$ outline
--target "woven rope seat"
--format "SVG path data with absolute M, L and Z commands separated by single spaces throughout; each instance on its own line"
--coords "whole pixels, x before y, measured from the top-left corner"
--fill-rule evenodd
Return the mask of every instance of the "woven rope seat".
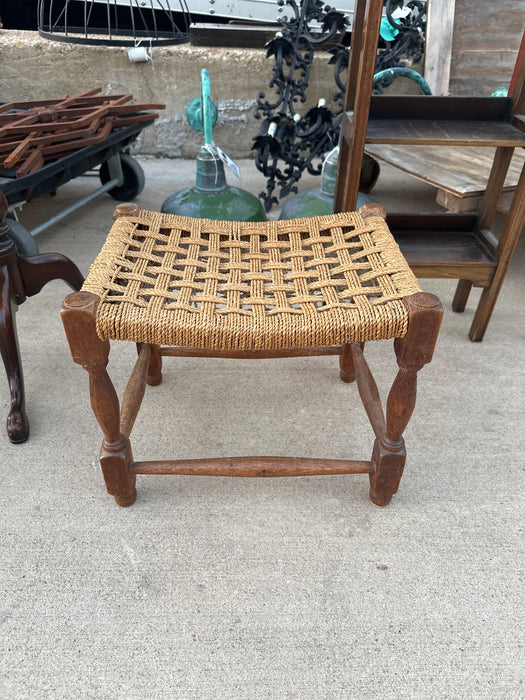
M 402 299 L 421 290 L 382 217 L 364 218 L 357 212 L 295 220 L 248 223 L 195 219 L 140 210 L 136 215 L 118 217 L 106 242 L 91 268 L 83 289 L 101 297 L 97 312 L 97 333 L 100 339 L 130 340 L 141 343 L 226 350 L 249 349 L 257 350 L 309 347 L 402 337 L 407 333 L 408 313 Z

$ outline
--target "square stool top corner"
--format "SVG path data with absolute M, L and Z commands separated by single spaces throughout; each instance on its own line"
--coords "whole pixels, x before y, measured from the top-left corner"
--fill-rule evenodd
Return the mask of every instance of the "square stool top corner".
M 100 297 L 97 313 L 97 332 L 102 339 L 116 339 L 147 343 L 224 350 L 257 350 L 308 347 L 401 337 L 407 333 L 408 313 L 402 299 L 422 290 L 381 217 L 363 218 L 358 211 L 304 219 L 251 223 L 188 218 L 143 210 L 134 215 L 121 217 L 116 220 L 101 251 L 91 267 L 83 288 Z

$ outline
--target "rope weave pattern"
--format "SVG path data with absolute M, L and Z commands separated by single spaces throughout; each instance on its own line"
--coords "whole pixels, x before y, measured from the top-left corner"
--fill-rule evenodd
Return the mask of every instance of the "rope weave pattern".
M 215 349 L 267 349 L 305 347 L 401 337 L 406 334 L 408 313 L 401 299 L 419 291 L 419 285 L 382 218 L 374 217 L 364 220 L 358 212 L 303 219 L 259 223 L 215 221 L 141 211 L 139 215 L 117 219 L 82 288 L 98 295 L 97 331 L 101 339 L 117 339 L 148 343 Z

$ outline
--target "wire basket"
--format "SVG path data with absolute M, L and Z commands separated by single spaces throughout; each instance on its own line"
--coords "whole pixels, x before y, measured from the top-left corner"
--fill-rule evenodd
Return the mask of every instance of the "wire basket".
M 38 30 L 41 36 L 55 40 L 81 44 L 123 46 L 133 46 L 142 40 L 152 46 L 177 44 L 189 41 L 189 32 L 190 16 L 185 0 L 38 0 Z

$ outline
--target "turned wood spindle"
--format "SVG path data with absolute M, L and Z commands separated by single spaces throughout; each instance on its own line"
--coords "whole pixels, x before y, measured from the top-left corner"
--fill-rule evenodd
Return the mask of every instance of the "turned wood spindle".
M 403 434 L 414 410 L 417 390 L 417 373 L 423 366 L 431 361 L 443 314 L 443 308 L 438 298 L 431 294 L 420 292 L 403 300 L 409 311 L 408 331 L 404 337 L 396 339 L 394 344 L 399 370 L 393 384 L 387 401 L 386 428 L 383 437 L 376 439 L 372 459 L 376 465 L 374 473 L 370 475 L 370 499 L 378 505 L 387 505 L 398 489 L 406 458 Z
M 96 332 L 96 310 L 99 301 L 97 295 L 83 291 L 68 295 L 64 301 L 61 315 L 73 359 L 78 364 L 82 365 L 89 375 L 90 398 L 93 412 L 104 435 L 100 456 L 100 462 L 108 492 L 114 496 L 117 503 L 122 506 L 132 505 L 136 497 L 135 476 L 131 472 L 132 457 L 128 439 L 121 433 L 119 401 L 115 389 L 106 369 L 109 357 L 109 341 L 100 340 Z

